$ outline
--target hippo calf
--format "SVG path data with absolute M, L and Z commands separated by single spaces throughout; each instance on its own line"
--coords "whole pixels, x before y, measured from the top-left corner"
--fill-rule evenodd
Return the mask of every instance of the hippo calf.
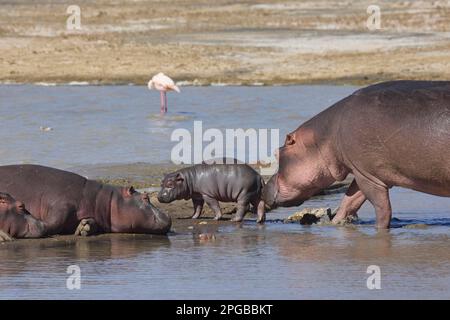
M 9 194 L 0 192 L 0 231 L 4 231 L 2 235 L 0 235 L 0 240 L 10 240 L 10 237 L 19 238 L 38 238 L 45 235 L 45 228 L 43 223 L 39 220 L 35 218 L 25 209 L 25 205 L 21 202 L 17 201 Z
M 165 175 L 161 184 L 161 189 L 158 195 L 159 202 L 164 203 L 168 203 L 177 200 L 186 199 L 192 199 L 194 210 L 193 219 L 200 218 L 205 201 L 214 212 L 216 221 L 222 218 L 222 213 L 218 201 L 227 202 L 237 202 L 237 212 L 232 221 L 238 222 L 242 221 L 246 212 L 249 208 L 251 203 L 258 213 L 257 223 L 265 222 L 264 203 L 261 198 L 261 195 L 264 184 L 262 177 L 252 168 L 245 164 L 199 164 L 190 167 L 181 169 L 175 172 Z
M 378 228 L 389 228 L 392 212 L 389 196 L 389 189 L 395 185 L 438 196 L 450 197 L 450 82 L 439 81 L 393 81 L 373 85 L 359 90 L 325 110 L 303 124 L 293 132 L 287 135 L 284 145 L 278 150 L 279 170 L 269 181 L 265 187 L 263 199 L 270 206 L 297 206 L 334 182 L 344 180 L 349 173 L 353 174 L 354 178 L 333 220 L 336 223 L 357 212 L 367 198 L 375 208 L 376 216 L 376 224 Z
M 66 171 L 37 165 L 12 165 L 8 166 L 0 166 L 0 190 L 25 203 L 31 216 L 27 220 L 33 218 L 39 220 L 43 225 L 40 236 L 45 235 L 66 234 L 89 235 L 95 233 L 140 233 L 165 234 L 170 230 L 171 220 L 168 215 L 160 211 L 150 203 L 148 195 L 137 192 L 131 187 L 121 188 L 103 184 Z M 11 220 L 12 228 L 20 229 L 15 236 L 26 236 L 26 230 L 27 224 L 17 220 Z

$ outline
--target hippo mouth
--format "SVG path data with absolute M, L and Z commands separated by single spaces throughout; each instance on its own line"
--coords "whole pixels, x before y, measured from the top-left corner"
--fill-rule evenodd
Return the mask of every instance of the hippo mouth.
M 291 200 L 287 201 L 277 202 L 277 206 L 282 207 L 290 207 L 299 206 L 303 204 L 305 202 L 302 200 Z
M 274 174 L 269 180 L 268 183 L 264 186 L 263 193 L 263 198 L 265 203 L 270 209 L 274 209 L 278 207 L 288 207 L 299 206 L 303 204 L 304 200 L 301 198 L 288 198 L 284 196 L 284 194 L 280 188 L 278 178 L 278 174 Z
M 163 188 L 158 194 L 157 198 L 160 203 L 171 203 L 169 202 L 173 201 L 172 199 L 172 190 L 168 188 Z
M 172 225 L 172 221 L 170 215 L 164 213 L 158 209 L 156 207 L 152 206 L 152 210 L 154 214 L 155 222 L 155 233 L 161 234 L 165 234 L 170 231 L 171 225 Z
M 279 185 L 275 197 L 274 202 L 276 206 L 283 207 L 290 207 L 299 206 L 303 204 L 305 200 L 302 196 L 297 195 L 295 191 L 289 190 L 291 192 L 282 192 L 286 190 L 280 189 Z
M 267 205 L 271 208 L 269 209 L 274 209 L 278 207 L 293 207 L 302 205 L 304 202 L 304 200 L 296 200 L 298 199 L 290 200 L 286 200 L 280 199 L 277 197 L 279 193 L 277 193 L 272 203 L 268 203 Z

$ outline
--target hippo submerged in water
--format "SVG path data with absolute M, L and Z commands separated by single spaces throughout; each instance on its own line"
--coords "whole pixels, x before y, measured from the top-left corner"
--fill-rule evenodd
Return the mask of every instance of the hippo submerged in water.
M 264 191 L 264 200 L 270 207 L 299 205 L 319 191 L 329 186 L 336 181 L 342 181 L 350 172 L 355 176 L 333 220 L 335 224 L 350 215 L 354 215 L 368 198 L 376 210 L 376 224 L 378 228 L 389 228 L 391 218 L 391 206 L 389 196 L 389 189 L 394 186 L 398 186 L 443 197 L 450 197 L 450 82 L 414 81 L 394 81 L 377 84 L 361 89 L 322 112 L 303 124 L 295 131 L 287 135 L 285 143 L 279 150 L 279 171 L 268 181 Z
M 161 185 L 161 189 L 158 195 L 159 202 L 164 203 L 168 203 L 177 200 L 186 199 L 192 199 L 194 210 L 193 219 L 200 218 L 205 201 L 214 212 L 216 221 L 222 218 L 222 214 L 218 201 L 227 202 L 237 202 L 237 211 L 236 215 L 232 220 L 238 222 L 242 221 L 246 212 L 249 208 L 250 203 L 256 208 L 258 216 L 257 220 L 260 224 L 265 221 L 264 203 L 261 199 L 261 195 L 264 184 L 262 177 L 252 168 L 245 164 L 200 164 L 181 169 L 175 172 L 167 174 L 163 179 Z
M 14 236 L 21 237 L 38 237 L 59 234 L 68 234 L 89 235 L 95 233 L 137 233 L 166 234 L 171 228 L 171 218 L 152 205 L 147 194 L 142 194 L 136 191 L 132 187 L 124 188 L 114 187 L 90 180 L 76 174 L 52 168 L 35 165 L 11 165 L 9 166 L 0 166 L 0 190 L 24 202 L 31 215 L 28 220 L 35 222 L 31 218 L 37 219 L 42 225 L 37 233 L 27 233 L 28 224 L 23 222 L 23 214 L 18 214 L 15 220 L 14 216 L 8 215 L 9 222 L 16 231 Z M 20 211 L 18 206 L 15 211 L 26 214 L 24 210 Z

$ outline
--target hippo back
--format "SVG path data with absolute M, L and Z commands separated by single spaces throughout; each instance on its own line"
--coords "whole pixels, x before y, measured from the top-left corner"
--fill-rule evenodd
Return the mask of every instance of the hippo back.
M 442 191 L 450 179 L 450 82 L 436 81 L 395 81 L 372 86 L 359 90 L 349 97 L 336 104 L 339 111 L 339 126 L 336 136 L 336 143 L 348 166 L 370 177 L 375 181 L 390 186 L 397 185 L 437 195 L 447 195 Z
M 0 191 L 9 193 L 15 198 L 26 203 L 28 209 L 33 216 L 39 219 L 43 219 L 45 214 L 48 210 L 48 206 L 61 199 L 76 206 L 80 203 L 84 187 L 87 183 L 87 179 L 76 174 L 52 168 L 36 165 L 10 165 L 6 166 L 0 166 Z

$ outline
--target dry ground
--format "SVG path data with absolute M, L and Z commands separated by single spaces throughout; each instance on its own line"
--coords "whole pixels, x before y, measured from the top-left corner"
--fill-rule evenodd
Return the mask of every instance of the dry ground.
M 0 1 L 0 81 L 25 83 L 86 81 L 96 83 L 145 83 L 153 73 L 162 71 L 184 84 L 260 84 L 327 83 L 368 83 L 381 80 L 405 78 L 414 79 L 450 79 L 450 1 L 403 1 L 389 0 L 376 1 L 381 9 L 381 30 L 371 31 L 366 27 L 367 7 L 375 1 L 298 0 L 294 1 L 260 0 L 254 1 L 207 0 L 113 1 L 50 1 L 38 0 Z M 67 6 L 77 4 L 81 9 L 81 31 L 66 30 Z

